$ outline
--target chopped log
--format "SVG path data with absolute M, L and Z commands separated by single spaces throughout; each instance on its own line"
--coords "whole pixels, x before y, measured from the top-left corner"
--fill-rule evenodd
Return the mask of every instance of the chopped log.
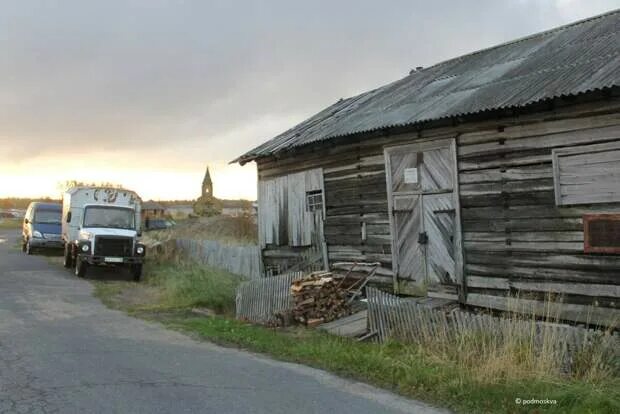
M 316 318 L 312 319 L 309 319 L 307 322 L 307 326 L 310 327 L 314 327 L 319 325 L 323 323 L 324 322 L 324 318 Z
M 293 297 L 294 306 L 291 312 L 293 319 L 308 326 L 312 326 L 350 315 L 351 311 L 351 297 L 355 286 L 359 287 L 359 281 L 351 278 L 350 279 L 324 271 L 314 272 L 302 279 L 293 282 L 291 286 L 291 293 Z

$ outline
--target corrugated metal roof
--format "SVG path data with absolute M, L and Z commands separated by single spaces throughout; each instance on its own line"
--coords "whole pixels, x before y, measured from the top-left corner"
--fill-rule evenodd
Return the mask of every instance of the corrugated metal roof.
M 339 101 L 287 131 L 241 156 L 233 162 L 244 162 L 317 141 L 364 132 L 478 113 L 485 111 L 525 106 L 543 100 L 598 90 L 620 85 L 620 9 L 611 12 L 446 61 L 412 73 L 407 77 L 357 96 Z

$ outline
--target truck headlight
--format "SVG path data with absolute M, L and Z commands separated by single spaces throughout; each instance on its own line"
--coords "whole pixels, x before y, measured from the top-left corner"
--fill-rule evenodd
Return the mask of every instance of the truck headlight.
M 87 244 L 83 244 L 81 247 L 81 250 L 84 252 L 88 252 L 90 248 L 91 247 Z
M 145 254 L 144 253 L 145 250 L 143 246 L 138 246 L 136 249 L 136 253 L 139 255 Z
M 42 233 L 36 230 L 34 231 L 33 232 L 33 237 L 36 238 L 43 238 L 43 237 Z

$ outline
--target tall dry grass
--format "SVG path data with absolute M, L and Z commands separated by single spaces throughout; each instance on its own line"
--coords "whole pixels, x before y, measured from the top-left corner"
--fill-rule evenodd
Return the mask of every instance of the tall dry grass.
M 170 239 L 212 240 L 221 242 L 225 244 L 256 244 L 258 239 L 257 232 L 257 226 L 255 217 L 248 215 L 244 215 L 236 217 L 219 215 L 213 217 L 189 219 L 178 222 L 176 226 L 163 230 L 144 233 L 144 239 L 148 240 L 159 241 Z
M 412 352 L 420 353 L 438 362 L 454 364 L 464 372 L 468 372 L 481 383 L 494 383 L 511 380 L 567 378 L 595 383 L 600 383 L 611 380 L 617 381 L 620 377 L 620 339 L 613 333 L 618 324 L 601 330 L 571 328 L 560 321 L 557 303 L 560 298 L 548 296 L 542 305 L 528 309 L 518 300 L 511 300 L 511 309 L 499 317 L 487 316 L 484 323 L 478 326 L 474 324 L 468 328 L 458 327 L 454 323 L 442 324 L 433 328 L 420 330 L 414 341 L 418 346 L 412 347 Z M 396 340 L 404 340 L 396 333 Z

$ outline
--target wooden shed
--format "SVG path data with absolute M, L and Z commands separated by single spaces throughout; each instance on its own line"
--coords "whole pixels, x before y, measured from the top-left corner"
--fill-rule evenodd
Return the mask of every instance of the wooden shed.
M 410 73 L 407 77 L 348 99 L 342 99 L 312 117 L 234 160 L 242 164 L 255 160 L 258 168 L 258 206 L 259 236 L 264 267 L 273 274 L 314 262 L 327 268 L 338 262 L 381 262 L 377 278 L 399 293 L 415 293 L 421 286 L 436 296 L 455 298 L 465 304 L 506 310 L 516 304 L 543 313 L 543 300 L 551 293 L 559 304 L 554 309 L 562 319 L 611 325 L 620 321 L 620 71 L 620 11 L 615 11 L 462 56 Z
M 152 200 L 150 200 L 142 203 L 142 214 L 144 219 L 151 219 L 166 218 L 166 208 L 162 205 Z

